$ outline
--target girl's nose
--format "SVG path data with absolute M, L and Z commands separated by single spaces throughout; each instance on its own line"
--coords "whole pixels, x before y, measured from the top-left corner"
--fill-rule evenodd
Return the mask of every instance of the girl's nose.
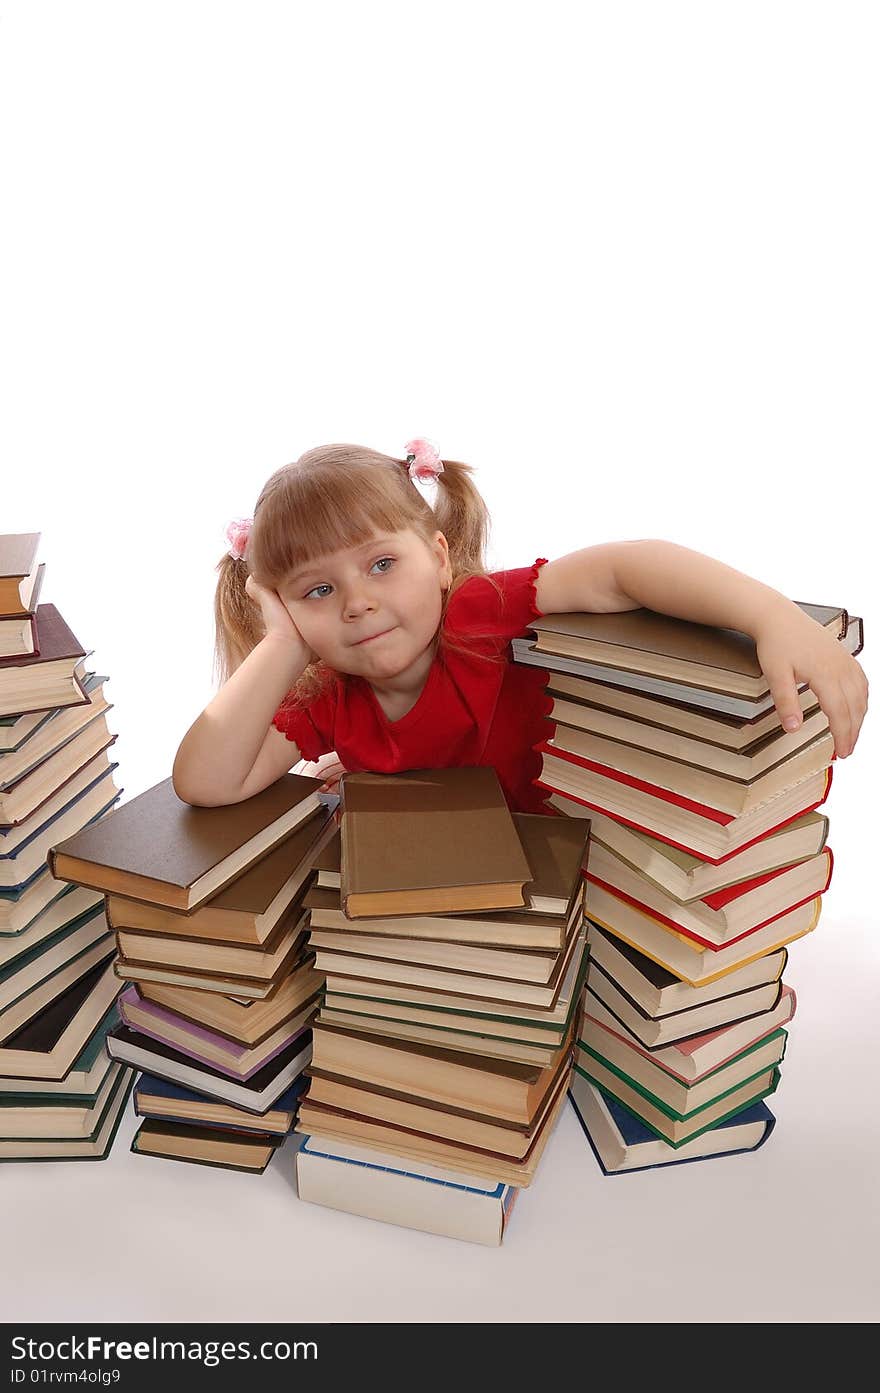
M 344 605 L 344 613 L 346 618 L 356 619 L 374 607 L 370 597 L 362 592 L 351 592 L 346 595 Z

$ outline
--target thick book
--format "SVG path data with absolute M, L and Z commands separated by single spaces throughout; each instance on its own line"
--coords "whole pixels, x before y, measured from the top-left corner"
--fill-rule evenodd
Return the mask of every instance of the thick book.
M 553 804 L 567 815 L 591 817 L 595 811 L 657 838 L 704 861 L 719 864 L 823 804 L 832 788 L 833 764 L 780 793 L 761 806 L 737 817 L 614 769 L 552 748 L 546 741 L 536 747 L 542 755 L 542 771 L 535 784 L 558 796 Z
M 587 882 L 606 890 L 663 924 L 674 933 L 684 936 L 702 946 L 717 947 L 735 943 L 827 890 L 832 880 L 833 856 L 830 846 L 815 857 L 753 878 L 689 904 L 682 903 L 655 887 L 599 843 L 594 848 Z
M 770 986 L 776 994 L 788 959 L 787 949 L 783 947 L 763 955 L 701 986 L 690 984 L 616 934 L 604 932 L 592 923 L 589 930 L 591 963 L 597 969 L 596 988 L 602 992 L 602 980 L 610 979 L 645 1016 L 656 1019 L 684 1016 L 696 1009 L 736 995 L 742 997 L 754 990 Z M 697 1032 L 682 1030 L 681 1035 Z M 670 1020 L 670 1029 L 677 1028 Z
M 238 999 L 220 993 L 164 983 L 138 981 L 138 991 L 143 999 L 170 1010 L 192 1023 L 212 1029 L 237 1044 L 251 1046 L 259 1044 L 285 1022 L 304 1010 L 316 1005 L 325 980 L 313 967 L 314 958 L 309 955 L 299 967 L 278 982 L 264 999 Z
M 443 1236 L 493 1246 L 500 1246 L 518 1193 L 518 1188 L 424 1163 L 414 1166 L 384 1152 L 316 1134 L 305 1137 L 296 1155 L 297 1190 L 300 1199 L 359 1216 Z
M 3 984 L 16 969 L 26 961 L 34 962 L 41 953 L 48 950 L 58 935 L 68 927 L 72 920 L 88 911 L 97 912 L 102 906 L 101 895 L 72 885 L 49 900 L 23 932 L 7 936 L 0 936 L 0 1008 L 3 1003 Z M 57 883 L 49 878 L 49 884 L 57 888 Z
M 633 743 L 662 752 L 679 753 L 671 742 L 682 741 L 682 749 L 696 742 L 702 758 L 716 759 L 722 768 L 730 758 L 748 757 L 784 734 L 781 717 L 775 707 L 758 716 L 747 717 L 716 711 L 687 702 L 640 692 L 620 685 L 565 673 L 550 672 L 545 691 L 553 703 L 553 721 L 581 729 L 589 729 L 594 721 L 599 722 L 599 732 L 613 736 L 626 730 L 639 731 Z M 821 715 L 821 707 L 814 692 L 806 687 L 796 694 L 804 723 L 794 736 L 801 735 L 805 727 L 815 727 L 815 718 Z
M 561 757 L 583 757 L 591 765 L 612 769 L 735 817 L 749 812 L 830 765 L 834 756 L 834 740 L 827 726 L 807 743 L 787 754 L 770 767 L 750 777 L 737 777 L 698 766 L 682 758 L 671 758 L 616 739 L 608 739 L 590 732 L 578 732 L 566 727 L 557 727 L 553 737 L 545 742 L 546 748 Z
M 829 817 L 817 812 L 806 813 L 717 865 L 706 861 L 602 813 L 592 811 L 590 815 L 590 846 L 601 844 L 660 890 L 686 904 L 727 889 L 732 886 L 818 855 L 826 845 L 829 828 Z M 547 800 L 557 811 L 566 812 L 559 805 L 558 794 Z
M 303 936 L 297 935 L 270 978 L 248 977 L 143 963 L 117 957 L 113 969 L 122 980 L 136 982 L 140 986 L 149 983 L 196 989 L 204 994 L 213 993 L 225 994 L 239 999 L 267 1000 L 290 975 L 314 967 L 314 955 L 308 952 L 308 945 L 303 943 Z
M 683 1118 L 639 1085 L 595 1055 L 579 1050 L 574 1069 L 608 1092 L 641 1118 L 655 1133 L 676 1148 L 775 1092 L 780 1078 L 780 1070 L 774 1067 L 739 1085 L 688 1116 Z
M 237 1133 L 216 1129 L 148 1119 L 140 1125 L 131 1143 L 131 1151 L 137 1154 L 220 1167 L 262 1174 L 272 1157 L 279 1143 L 279 1138 Z
M 767 1141 L 775 1125 L 775 1117 L 763 1101 L 752 1104 L 677 1148 L 671 1146 L 613 1096 L 575 1070 L 569 1087 L 569 1099 L 599 1165 L 605 1175 L 622 1174 L 651 1168 L 755 1151 Z
M 702 986 L 781 948 L 812 931 L 818 923 L 822 907 L 822 897 L 818 896 L 743 938 L 719 948 L 705 946 L 672 932 L 653 918 L 597 886 L 590 886 L 587 905 L 588 921 L 623 940 L 692 986 Z
M 210 1127 L 226 1131 L 246 1131 L 283 1138 L 292 1130 L 299 1101 L 309 1081 L 302 1074 L 280 1098 L 263 1114 L 250 1113 L 164 1079 L 143 1073 L 139 1076 L 134 1093 L 134 1108 L 137 1116 L 173 1123 Z
M 309 924 L 308 912 L 295 900 L 285 911 L 264 943 L 240 945 L 191 938 L 187 935 L 162 935 L 118 928 L 116 934 L 120 955 L 127 961 L 172 968 L 266 980 L 275 979 L 280 962 L 287 960 L 296 947 L 304 948 Z
M 536 632 L 535 650 L 539 653 L 557 654 L 595 663 L 617 674 L 621 670 L 644 676 L 677 681 L 723 695 L 745 697 L 755 701 L 769 694 L 769 684 L 759 664 L 755 639 L 744 632 L 692 622 L 643 608 L 607 613 L 571 612 L 542 615 L 532 620 L 529 627 Z M 843 607 L 797 603 L 807 615 L 838 639 L 845 638 L 849 616 Z
M 783 994 L 782 982 L 774 980 L 705 1001 L 696 1000 L 692 1006 L 654 1017 L 643 1010 L 597 962 L 593 962 L 590 978 L 590 991 L 617 1022 L 621 1032 L 636 1039 L 642 1047 L 650 1051 L 661 1050 L 705 1033 L 776 1011 Z M 735 971 L 719 981 L 722 986 L 736 975 Z M 698 997 L 701 988 L 688 988 Z
M 119 1010 L 123 1023 L 132 1030 L 177 1050 L 199 1064 L 206 1064 L 236 1080 L 247 1080 L 290 1047 L 293 1042 L 302 1036 L 313 1019 L 317 1009 L 317 1003 L 281 1025 L 258 1045 L 251 1047 L 242 1046 L 207 1028 L 193 1024 L 172 1011 L 143 1000 L 133 983 L 119 996 Z
M 369 1117 L 359 1118 L 311 1104 L 308 1093 L 303 1099 L 294 1131 L 306 1134 L 320 1132 L 324 1135 L 377 1147 L 402 1157 L 456 1167 L 525 1188 L 532 1183 L 545 1148 L 565 1105 L 570 1066 L 555 1081 L 552 1103 L 536 1130 L 528 1154 L 520 1159 L 513 1159 L 501 1153 L 476 1146 L 460 1144 L 410 1128 L 379 1122 Z
M 170 777 L 127 802 L 104 819 L 56 845 L 49 853 L 49 866 L 54 877 L 182 911 L 192 911 L 264 856 L 321 806 L 319 779 L 288 773 L 257 794 L 234 805 L 207 807 L 191 806 L 177 797 Z
M 105 1040 L 107 1032 L 120 1022 L 115 1002 L 106 1013 L 74 1061 L 71 1068 L 62 1080 L 45 1080 L 0 1076 L 0 1101 L 13 1097 L 43 1100 L 58 1097 L 73 1101 L 84 1102 L 95 1096 L 112 1063 L 106 1053 Z
M 78 978 L 64 991 L 48 1002 L 37 1015 L 8 1038 L 0 1048 L 0 1076 L 6 1084 L 9 1079 L 26 1080 L 64 1081 L 76 1065 L 82 1051 L 116 999 L 120 986 L 107 959 L 97 964 Z
M 791 1020 L 796 1010 L 796 993 L 786 984 L 780 991 L 778 1000 L 773 1007 L 737 1022 L 725 1024 L 666 1046 L 648 1050 L 590 988 L 584 997 L 584 1028 L 589 1027 L 596 1041 L 601 1041 L 600 1029 L 614 1037 L 619 1044 L 642 1055 L 645 1060 L 652 1061 L 686 1085 L 696 1083 L 715 1070 L 723 1067 L 745 1051 L 772 1035 Z
M 459 767 L 415 770 L 397 774 L 347 773 L 341 777 L 341 894 L 343 911 L 347 916 L 458 912 L 476 909 L 518 908 L 525 904 L 524 887 L 533 877 L 496 772 L 491 766 Z
M 124 1110 L 134 1084 L 135 1074 L 130 1068 L 120 1071 L 113 1091 L 91 1134 L 82 1137 L 0 1141 L 0 1161 L 73 1160 L 105 1160 L 113 1145 Z
M 447 937 L 453 940 L 489 942 L 487 930 L 497 934 L 499 943 L 518 943 L 525 938 L 529 924 L 538 921 L 534 934 L 540 935 L 540 922 L 568 916 L 577 887 L 577 877 L 586 869 L 590 824 L 588 819 L 578 824 L 537 814 L 512 812 L 513 821 L 533 876 L 523 887 L 525 903 L 521 909 L 507 912 L 483 911 L 453 915 L 395 916 L 394 932 L 429 937 Z M 338 828 L 315 861 L 317 891 L 339 890 L 341 881 L 341 832 Z M 317 902 L 322 905 L 334 903 L 324 897 Z M 427 931 L 432 924 L 437 926 L 434 936 Z M 379 916 L 371 916 L 377 926 L 382 922 Z M 545 946 L 543 942 L 529 946 Z
M 555 1083 L 573 1048 L 576 1019 L 564 1038 L 556 1063 L 549 1067 L 526 1065 L 408 1041 L 402 1041 L 328 1024 L 314 1026 L 312 1069 L 349 1077 L 404 1092 L 414 1097 L 443 1101 L 508 1120 L 529 1123 Z
M 219 1070 L 193 1060 L 191 1056 L 122 1025 L 107 1034 L 107 1049 L 110 1056 L 141 1070 L 235 1105 L 249 1112 L 261 1113 L 266 1111 L 291 1085 L 311 1059 L 311 1032 L 304 1032 L 284 1051 L 247 1080 L 232 1079 Z
M 40 652 L 0 658 L 0 714 L 21 714 L 88 703 L 88 698 L 76 673 L 77 664 L 88 654 L 53 604 L 40 604 L 35 613 Z
M 45 564 L 39 564 L 33 577 L 28 577 L 28 582 L 32 581 L 29 598 L 29 611 L 23 615 L 0 615 L 0 658 L 25 655 L 39 655 L 39 637 L 36 624 L 35 614 L 45 575 Z
M 21 957 L 0 970 L 0 1039 L 5 1039 L 10 1032 L 5 1023 L 6 1013 L 24 996 L 94 945 L 103 943 L 106 952 L 112 951 L 112 938 L 107 927 L 100 899 L 97 904 L 75 914 L 64 910 L 64 921 L 48 941 L 39 944 Z
M 66 963 L 26 992 L 0 1014 L 0 1045 L 5 1045 L 18 1034 L 19 1030 L 33 1020 L 71 986 L 85 976 L 95 967 L 112 961 L 113 946 L 110 936 L 100 936 L 90 945 L 79 952 Z
M 693 1081 L 684 1081 L 661 1064 L 658 1056 L 639 1051 L 633 1043 L 611 1033 L 590 1017 L 585 1017 L 578 1038 L 577 1062 L 589 1070 L 590 1062 L 596 1060 L 613 1070 L 678 1119 L 689 1119 L 739 1088 L 781 1064 L 787 1041 L 787 1033 L 783 1027 L 749 1045 L 733 1058 Z
M 313 862 L 328 840 L 338 835 L 332 810 L 322 804 L 272 850 L 210 899 L 189 914 L 115 894 L 108 895 L 108 921 L 114 929 L 137 930 L 145 934 L 184 936 L 198 942 L 264 946 L 290 905 L 300 901 L 305 891 L 314 880 Z
M 768 689 L 762 697 L 731 695 L 721 689 L 699 686 L 685 680 L 671 680 L 655 674 L 646 674 L 628 667 L 614 667 L 577 657 L 563 656 L 540 650 L 533 639 L 522 637 L 511 641 L 514 662 L 538 667 L 552 674 L 561 674 L 617 686 L 665 700 L 693 706 L 717 714 L 725 714 L 748 720 L 757 720 L 775 711 L 775 703 Z M 845 634 L 837 634 L 842 647 L 854 656 L 863 649 L 863 618 L 849 615 Z M 798 691 L 805 695 L 809 706 L 816 701 L 815 693 L 801 683 Z
M 17 751 L 48 721 L 53 720 L 62 707 L 23 713 L 16 712 L 0 714 L 0 753 L 8 753 Z M 87 663 L 92 651 L 87 649 L 86 655 L 74 667 L 74 675 L 86 692 L 86 685 L 89 679 L 96 676 L 87 670 Z M 107 680 L 105 675 L 98 680 L 102 682 Z
M 112 1062 L 94 1096 L 84 1101 L 79 1101 L 60 1095 L 52 1095 L 40 1098 L 6 1095 L 0 1095 L 0 1141 L 29 1141 L 47 1138 L 64 1139 L 84 1138 L 93 1134 L 112 1094 L 123 1066 Z
M 41 532 L 0 534 L 0 618 L 30 617 L 33 607 L 33 595 L 37 585 L 40 566 L 37 559 L 41 537 Z

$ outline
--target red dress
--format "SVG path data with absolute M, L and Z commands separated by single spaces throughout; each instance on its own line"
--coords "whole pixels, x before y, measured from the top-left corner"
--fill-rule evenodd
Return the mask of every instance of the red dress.
M 423 689 L 414 706 L 399 720 L 388 719 L 367 680 L 359 676 L 334 676 L 332 684 L 306 707 L 296 705 L 290 692 L 273 718 L 273 725 L 297 744 L 305 760 L 313 761 L 334 750 L 345 770 L 390 773 L 411 769 L 477 765 L 493 765 L 511 810 L 552 814 L 546 803 L 547 792 L 534 786 L 543 762 L 534 745 L 552 736 L 556 724 L 548 716 L 553 701 L 543 690 L 550 676 L 544 669 L 512 663 L 509 639 L 524 635 L 537 615 L 535 579 L 546 558 L 538 558 L 532 566 L 491 573 L 503 592 L 500 596 L 482 575 L 468 578 L 449 599 L 442 625 L 445 636 L 468 644 L 476 656 L 441 648 L 435 656 Z M 504 661 L 489 662 L 479 654 L 504 654 Z

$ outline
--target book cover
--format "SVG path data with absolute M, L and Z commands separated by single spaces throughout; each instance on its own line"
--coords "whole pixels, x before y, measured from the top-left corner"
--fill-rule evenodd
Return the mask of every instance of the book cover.
M 488 765 L 409 771 L 397 774 L 345 773 L 341 780 L 341 887 L 343 912 L 349 917 L 365 915 L 521 907 L 525 901 L 523 888 L 533 877 L 495 770 Z
M 570 1102 L 600 1168 L 606 1176 L 632 1172 L 756 1150 L 768 1140 L 777 1120 L 764 1101 L 754 1103 L 677 1148 L 673 1147 L 612 1095 L 575 1070 L 569 1089 Z
M 170 777 L 132 799 L 100 821 L 56 845 L 49 853 L 49 866 L 54 877 L 187 911 L 209 898 L 274 847 L 319 806 L 320 780 L 288 773 L 256 795 L 235 804 L 211 807 L 193 806 L 178 799 Z

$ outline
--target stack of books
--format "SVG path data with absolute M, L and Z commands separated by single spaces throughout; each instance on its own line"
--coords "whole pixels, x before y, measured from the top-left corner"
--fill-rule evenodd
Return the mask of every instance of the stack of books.
M 135 1090 L 135 1109 L 142 1122 L 131 1144 L 136 1153 L 261 1173 L 293 1125 L 305 1067 L 311 1056 L 311 1027 L 323 982 L 307 944 L 304 896 L 314 878 L 313 861 L 335 829 L 336 795 L 321 795 L 319 780 L 289 773 L 256 796 L 229 806 L 195 807 L 178 800 L 170 777 L 53 847 L 48 855 L 52 876 L 102 893 L 106 920 L 119 952 L 112 970 L 128 984 L 118 999 L 121 1019 L 106 1035 L 110 1059 L 142 1072 Z
M 513 640 L 514 660 L 547 669 L 548 714 L 556 723 L 555 735 L 538 746 L 544 760 L 538 784 L 549 792 L 548 804 L 563 816 L 590 819 L 592 844 L 587 879 L 590 967 L 571 1098 L 606 1174 L 753 1148 L 768 1137 L 773 1118 L 764 1100 L 776 1090 L 796 995 L 782 981 L 789 945 L 815 928 L 833 869 L 827 817 L 817 810 L 830 792 L 834 751 L 828 721 L 810 688 L 800 687 L 801 728 L 784 732 L 751 638 L 742 633 L 693 624 L 641 609 L 622 613 L 545 615 L 533 622 L 536 637 Z M 855 655 L 863 645 L 863 622 L 839 607 L 801 606 Z
M 69 886 L 60 887 L 50 874 L 46 857 L 53 841 L 104 819 L 120 798 L 109 751 L 116 738 L 107 727 L 106 676 L 87 670 L 88 656 L 55 605 L 39 602 L 46 565 L 38 560 L 40 533 L 0 535 L 0 1160 L 105 1158 L 110 1148 L 133 1080 L 132 1071 L 108 1060 L 103 1042 L 114 1021 L 119 983 L 112 973 L 113 939 L 99 895 Z
M 300 1197 L 350 1212 L 481 1242 L 500 1243 L 516 1192 L 530 1184 L 564 1102 L 573 1062 L 587 961 L 584 897 L 589 825 L 509 811 L 493 767 L 464 767 L 393 774 L 346 773 L 341 780 L 340 828 L 317 861 L 317 882 L 305 899 L 317 969 L 326 977 L 325 995 L 314 1029 L 313 1056 L 295 1130 L 306 1138 L 296 1156 Z

